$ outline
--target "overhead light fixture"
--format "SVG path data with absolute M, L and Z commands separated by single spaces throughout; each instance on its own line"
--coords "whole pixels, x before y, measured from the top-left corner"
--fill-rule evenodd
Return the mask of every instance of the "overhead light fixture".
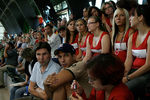
M 89 1 L 89 5 L 92 6 L 92 1 Z

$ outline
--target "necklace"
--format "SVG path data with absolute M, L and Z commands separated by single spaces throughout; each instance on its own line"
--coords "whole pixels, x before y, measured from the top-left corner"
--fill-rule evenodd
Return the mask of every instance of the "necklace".
M 123 34 L 125 31 L 121 32 L 117 32 L 120 34 Z

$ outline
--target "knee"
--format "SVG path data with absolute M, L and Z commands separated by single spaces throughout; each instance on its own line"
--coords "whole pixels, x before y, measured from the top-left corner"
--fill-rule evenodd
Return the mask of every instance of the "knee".
M 19 90 L 21 89 L 17 89 L 15 92 L 15 98 L 16 98 L 22 97 L 22 93 L 23 95 L 22 91 Z
M 16 89 L 14 86 L 10 91 L 10 93 L 15 93 Z

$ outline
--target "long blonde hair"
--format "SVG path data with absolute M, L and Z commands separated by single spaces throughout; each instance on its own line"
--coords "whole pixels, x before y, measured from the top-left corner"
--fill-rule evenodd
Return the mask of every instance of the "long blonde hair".
M 82 22 L 85 26 L 86 30 L 85 28 L 86 32 L 88 32 L 87 28 L 87 24 L 85 20 L 83 19 L 79 19 L 76 21 L 76 25 L 78 22 Z M 80 43 L 82 39 L 83 35 L 84 34 L 80 33 L 79 34 L 78 42 Z
M 112 40 L 112 45 L 114 45 L 115 39 L 118 33 L 118 27 L 115 22 L 115 17 L 119 10 L 122 10 L 124 12 L 126 20 L 125 25 L 125 29 L 124 34 L 121 40 L 121 43 L 125 35 L 129 28 L 129 14 L 127 10 L 123 8 L 117 8 L 114 13 L 113 17 L 112 26 L 112 37 L 111 42 Z

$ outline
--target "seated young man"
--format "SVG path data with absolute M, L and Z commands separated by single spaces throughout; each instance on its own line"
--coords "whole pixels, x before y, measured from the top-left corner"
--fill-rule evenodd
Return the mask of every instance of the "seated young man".
M 55 54 L 58 58 L 59 62 L 64 69 L 62 70 L 57 74 L 49 75 L 44 82 L 44 84 L 47 95 L 53 97 L 53 100 L 66 100 L 67 97 L 71 95 L 70 84 L 73 79 L 77 79 L 79 82 L 86 90 L 85 90 L 88 95 L 90 93 L 87 93 L 91 88 L 89 84 L 88 83 L 87 73 L 83 70 L 85 69 L 81 67 L 85 66 L 83 62 L 76 63 L 76 59 L 75 50 L 70 44 L 66 43 L 63 43 L 59 48 L 55 50 Z M 79 68 L 80 67 L 82 68 Z
M 46 78 L 49 75 L 55 72 L 56 73 L 58 73 L 60 71 L 61 67 L 57 64 L 51 60 L 51 49 L 50 45 L 46 42 L 39 42 L 37 45 L 36 50 L 35 48 L 36 56 L 38 62 L 36 62 L 32 71 L 31 77 L 30 80 L 29 88 L 29 92 L 33 95 L 44 100 L 48 100 L 48 98 L 45 92 L 43 82 Z

